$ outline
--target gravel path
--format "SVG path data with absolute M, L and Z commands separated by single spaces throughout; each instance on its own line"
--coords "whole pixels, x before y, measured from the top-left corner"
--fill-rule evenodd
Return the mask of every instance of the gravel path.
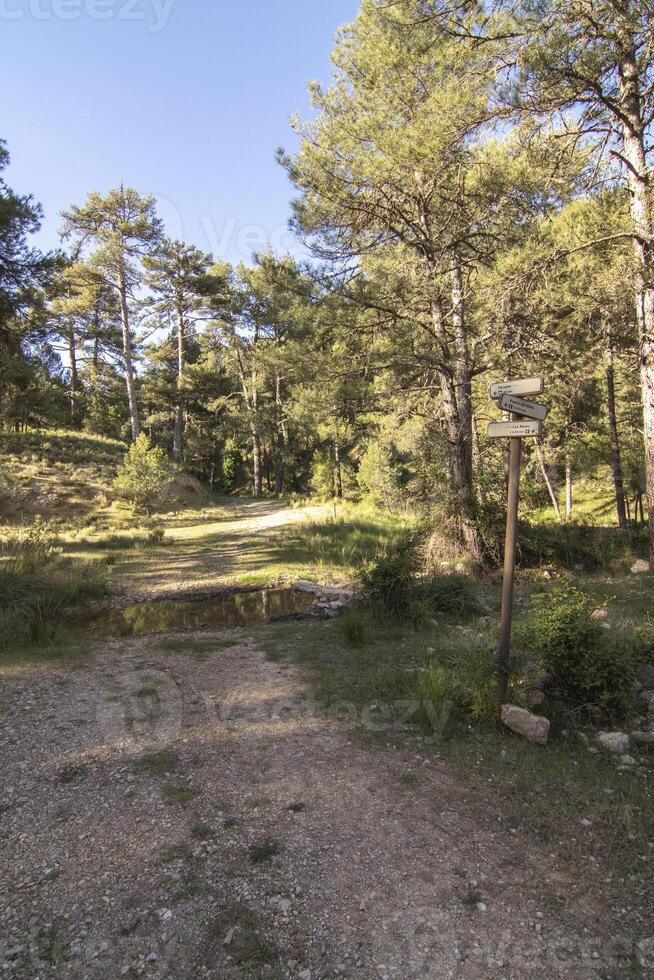
M 266 661 L 252 640 L 215 635 L 215 650 L 203 658 L 161 650 L 161 637 L 113 641 L 97 649 L 90 664 L 77 670 L 49 667 L 18 671 L 0 678 L 2 766 L 0 872 L 0 974 L 18 978 L 159 978 L 340 977 L 363 978 L 619 978 L 651 975 L 654 928 L 636 910 L 614 907 L 600 867 L 565 868 L 551 848 L 503 829 L 496 799 L 459 783 L 441 762 L 422 757 L 417 743 L 393 750 L 366 745 L 345 726 L 316 713 L 295 669 Z

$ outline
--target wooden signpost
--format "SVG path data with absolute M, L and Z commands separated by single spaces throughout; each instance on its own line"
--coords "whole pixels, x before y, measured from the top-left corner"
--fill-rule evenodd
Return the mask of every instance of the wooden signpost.
M 500 638 L 498 654 L 498 698 L 500 707 L 506 702 L 509 674 L 515 559 L 517 540 L 519 494 L 522 445 L 522 437 L 540 437 L 542 433 L 542 423 L 547 414 L 547 407 L 526 400 L 521 396 L 541 395 L 544 390 L 544 378 L 527 378 L 492 384 L 490 391 L 491 398 L 497 401 L 502 410 L 513 415 L 512 421 L 489 422 L 488 433 L 489 438 L 510 438 L 509 476 L 504 561 Z

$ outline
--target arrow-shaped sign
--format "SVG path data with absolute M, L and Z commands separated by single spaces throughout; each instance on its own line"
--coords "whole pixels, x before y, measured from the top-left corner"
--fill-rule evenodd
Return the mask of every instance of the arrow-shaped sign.
M 488 426 L 488 436 L 491 438 L 505 438 L 540 437 L 542 434 L 542 423 L 539 421 L 526 420 L 522 421 L 490 422 Z
M 529 419 L 544 421 L 548 413 L 548 409 L 546 406 L 526 400 L 517 396 L 505 393 L 500 400 L 500 408 L 504 411 L 513 413 Z
M 536 378 L 518 379 L 496 383 L 491 385 L 490 390 L 490 397 L 494 400 L 498 400 L 505 394 L 520 396 L 530 396 L 542 394 L 544 390 L 544 380 L 541 376 Z

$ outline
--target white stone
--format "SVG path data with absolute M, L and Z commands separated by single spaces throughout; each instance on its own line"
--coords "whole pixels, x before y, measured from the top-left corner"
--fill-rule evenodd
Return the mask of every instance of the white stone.
M 543 745 L 547 744 L 550 727 L 549 719 L 531 713 L 525 709 L 509 704 L 504 704 L 501 710 L 501 720 L 505 726 L 532 742 Z
M 626 753 L 629 747 L 629 736 L 620 732 L 600 732 L 597 737 L 597 741 L 601 747 L 608 751 L 622 755 Z
M 632 565 L 630 570 L 632 574 L 641 574 L 648 573 L 650 569 L 649 562 L 643 559 L 639 559 Z

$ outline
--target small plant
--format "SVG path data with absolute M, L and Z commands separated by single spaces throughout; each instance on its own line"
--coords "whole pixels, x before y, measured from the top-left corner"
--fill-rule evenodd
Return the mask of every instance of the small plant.
M 282 852 L 283 848 L 281 844 L 278 840 L 271 838 L 263 838 L 262 840 L 251 845 L 248 851 L 249 858 L 252 864 L 258 864 L 268 862 L 274 857 Z
M 340 618 L 339 625 L 344 637 L 346 644 L 351 647 L 360 648 L 364 646 L 366 642 L 366 618 L 364 612 L 360 606 L 351 606 Z
M 532 600 L 532 617 L 523 637 L 542 658 L 543 667 L 552 677 L 551 688 L 555 694 L 591 716 L 619 716 L 629 703 L 635 677 L 633 658 L 624 637 L 607 633 L 591 618 L 592 602 L 576 587 L 568 585 L 554 591 L 534 596 Z
M 174 479 L 174 469 L 163 449 L 152 446 L 148 437 L 142 433 L 129 449 L 118 475 L 113 482 L 114 489 L 119 496 L 131 503 L 135 509 L 150 513 L 161 493 Z
M 148 753 L 138 758 L 134 763 L 134 767 L 137 771 L 154 775 L 164 775 L 169 773 L 176 769 L 180 761 L 179 756 L 174 752 L 167 750 L 162 750 L 158 752 Z
M 409 614 L 415 597 L 416 577 L 418 566 L 418 557 L 416 543 L 413 537 L 407 537 L 395 547 L 379 554 L 364 567 L 361 576 L 362 584 L 372 599 L 379 602 L 390 612 L 405 616 Z
M 212 827 L 205 823 L 201 822 L 194 825 L 191 829 L 192 836 L 196 839 L 205 841 L 211 839 L 215 833 Z
M 198 794 L 198 791 L 191 787 L 181 784 L 171 784 L 164 785 L 163 794 L 167 803 L 179 805 L 183 807 L 186 806 L 194 800 Z

